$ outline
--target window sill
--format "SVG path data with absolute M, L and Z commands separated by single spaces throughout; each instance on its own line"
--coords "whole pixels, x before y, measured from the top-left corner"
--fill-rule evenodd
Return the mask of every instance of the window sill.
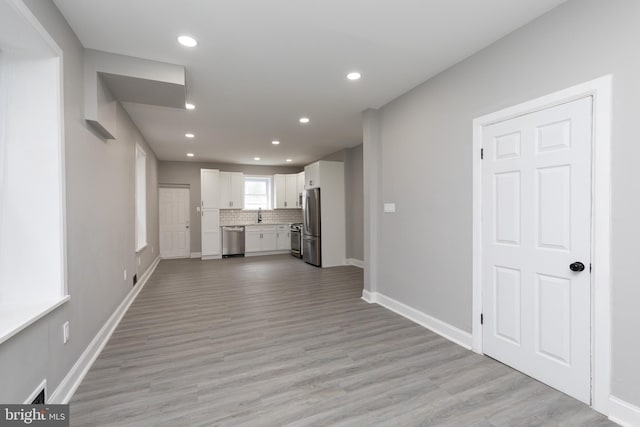
M 144 250 L 148 245 L 148 243 L 145 243 L 136 249 L 136 253 L 138 253 Z
M 68 295 L 57 299 L 45 301 L 31 302 L 8 304 L 0 304 L 0 344 L 1 344 L 49 313 L 70 300 L 70 295 Z

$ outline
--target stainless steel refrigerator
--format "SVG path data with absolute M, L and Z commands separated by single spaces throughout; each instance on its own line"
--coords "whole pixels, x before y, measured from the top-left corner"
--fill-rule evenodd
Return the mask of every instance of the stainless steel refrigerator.
M 320 267 L 321 265 L 321 207 L 320 188 L 305 190 L 303 193 L 303 234 L 302 238 L 303 250 L 303 260 L 308 263 Z

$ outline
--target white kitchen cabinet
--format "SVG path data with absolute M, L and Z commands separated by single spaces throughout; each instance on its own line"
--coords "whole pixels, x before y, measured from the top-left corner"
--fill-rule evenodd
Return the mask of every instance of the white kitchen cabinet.
M 260 225 L 256 226 L 246 226 L 245 231 L 245 253 L 272 251 L 277 250 L 277 229 L 275 225 Z
M 245 253 L 257 252 L 261 251 L 261 234 L 260 230 L 254 230 L 255 227 L 245 227 Z
M 320 188 L 320 162 L 316 162 L 306 166 L 304 170 L 305 182 L 305 189 L 316 188 Z
M 274 209 L 282 209 L 286 207 L 286 175 L 282 174 L 274 174 Z
M 275 209 L 290 209 L 301 208 L 298 193 L 297 174 L 276 174 L 274 177 L 274 205 Z
M 219 196 L 220 194 L 219 207 L 222 209 L 243 209 L 244 205 L 244 177 L 242 172 L 219 172 Z
M 270 229 L 262 232 L 262 241 L 261 245 L 262 251 L 273 251 L 277 250 L 277 232 L 274 226 Z
M 305 189 L 305 172 L 303 171 L 297 174 L 297 186 L 298 202 L 300 205 L 301 208 L 301 200 L 299 196 Z
M 219 170 L 211 169 L 201 169 L 201 209 L 215 209 L 219 208 Z
M 219 222 L 219 209 L 201 209 L 201 245 L 202 257 L 203 259 L 215 257 L 219 257 L 221 253 L 220 245 L 221 241 Z
M 291 246 L 290 229 L 288 225 L 277 225 L 277 250 L 290 250 Z
M 297 174 L 287 174 L 286 177 L 286 196 L 285 203 L 287 208 L 301 208 L 301 206 L 298 206 L 299 202 L 297 195 Z
M 201 255 L 202 259 L 217 258 L 221 256 L 221 240 L 219 224 L 219 171 L 214 169 L 201 169 Z

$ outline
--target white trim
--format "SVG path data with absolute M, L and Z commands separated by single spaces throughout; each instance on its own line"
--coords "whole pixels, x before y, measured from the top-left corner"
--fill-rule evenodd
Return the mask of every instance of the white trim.
M 136 286 L 131 290 L 102 327 L 52 394 L 48 402 L 52 404 L 65 404 L 69 402 L 78 387 L 101 352 L 130 306 L 143 288 L 159 263 L 161 258 L 157 257 L 142 276 Z
M 359 268 L 364 269 L 364 262 L 365 261 L 354 258 L 347 258 L 346 261 L 346 265 L 351 265 Z
M 482 144 L 482 128 L 488 125 L 589 96 L 593 96 L 593 149 L 592 218 L 593 224 L 591 250 L 593 271 L 592 278 L 592 408 L 604 414 L 608 414 L 609 408 L 610 378 L 610 331 L 611 325 L 610 302 L 610 244 L 611 184 L 610 157 L 612 76 L 608 75 L 524 103 L 477 118 L 473 122 L 473 252 L 472 284 L 473 282 L 472 321 L 473 351 L 482 353 L 482 326 L 479 321 L 482 311 L 481 280 L 482 266 L 481 206 L 482 201 L 481 180 L 481 162 L 479 154 Z
M 47 387 L 47 383 L 46 379 L 43 379 L 39 385 L 37 387 L 24 402 L 25 405 L 31 404 L 38 394 L 44 389 L 45 401 L 45 403 L 47 403 L 48 397 Z
M 201 258 L 202 256 L 201 252 L 191 252 L 190 254 L 190 258 Z
M 610 396 L 609 417 L 610 420 L 625 427 L 636 427 L 640 426 L 640 407 L 634 405 L 614 396 Z
M 471 350 L 472 337 L 470 333 L 466 332 L 438 319 L 380 293 L 363 291 L 363 299 L 368 302 L 372 303 L 376 303 L 408 319 L 455 343 L 467 349 Z

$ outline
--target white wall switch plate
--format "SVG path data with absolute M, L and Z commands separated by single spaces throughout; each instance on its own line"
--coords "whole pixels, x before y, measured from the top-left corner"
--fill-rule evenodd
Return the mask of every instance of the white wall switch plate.
M 395 212 L 395 203 L 384 203 L 384 212 L 386 213 L 390 213 Z
M 123 275 L 124 277 L 125 282 L 127 279 L 127 273 L 126 269 L 124 269 Z
M 68 321 L 63 324 L 63 343 L 65 344 L 69 341 L 70 337 L 69 326 L 69 321 Z

